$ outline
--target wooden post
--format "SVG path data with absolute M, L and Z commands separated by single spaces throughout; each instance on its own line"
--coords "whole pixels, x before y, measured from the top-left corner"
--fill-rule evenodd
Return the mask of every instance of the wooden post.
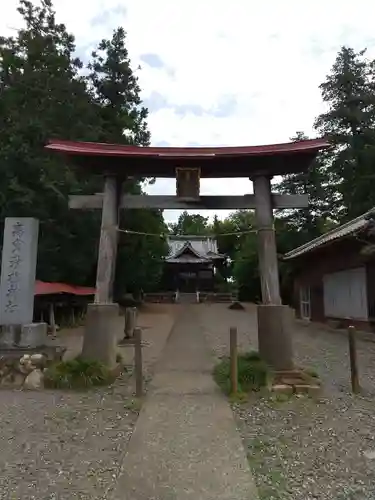
M 354 326 L 349 326 L 348 329 L 349 351 L 350 360 L 351 380 L 352 392 L 356 394 L 360 392 L 360 388 L 358 370 L 357 360 L 356 345 L 356 331 Z
M 278 267 L 275 234 L 273 224 L 273 210 L 271 192 L 271 185 L 270 178 L 266 176 L 257 176 L 252 179 L 254 187 L 254 191 L 256 207 L 255 211 L 258 234 L 258 252 L 260 276 L 261 281 L 262 299 L 263 304 L 281 305 L 279 282 Z
M 238 363 L 237 340 L 237 327 L 231 327 L 230 330 L 230 374 L 231 390 L 231 394 L 237 394 L 238 390 Z
M 55 336 L 56 334 L 56 327 L 54 310 L 54 306 L 52 302 L 49 305 L 49 322 L 52 336 Z
M 143 378 L 142 355 L 142 333 L 141 328 L 137 327 L 134 330 L 134 359 L 135 369 L 136 391 L 136 397 L 141 398 L 143 395 Z
M 136 325 L 137 314 L 137 310 L 136 307 L 129 307 L 125 309 L 125 320 L 124 333 L 124 337 L 125 339 L 129 339 L 133 337 Z
M 117 232 L 118 220 L 118 208 L 119 188 L 117 178 L 109 174 L 105 179 L 102 214 L 101 231 L 99 246 L 97 271 L 96 286 L 96 290 L 95 303 L 111 303 L 113 299 L 113 287 L 115 272 L 118 236 Z

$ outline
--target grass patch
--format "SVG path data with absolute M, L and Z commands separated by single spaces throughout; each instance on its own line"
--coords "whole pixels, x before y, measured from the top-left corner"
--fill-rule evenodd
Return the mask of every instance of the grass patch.
M 319 375 L 317 371 L 315 369 L 311 368 L 308 368 L 304 370 L 305 374 L 306 374 L 311 377 L 317 379 L 319 379 Z
M 125 409 L 135 413 L 139 413 L 142 407 L 142 400 L 140 399 L 134 398 L 136 399 L 131 399 L 125 402 L 124 407 Z
M 264 361 L 259 356 L 258 352 L 253 351 L 248 353 L 238 355 L 238 389 L 239 393 L 247 393 L 251 391 L 258 391 L 269 384 L 270 376 L 270 372 L 268 367 Z M 225 357 L 214 367 L 213 375 L 216 382 L 226 395 L 230 395 L 230 359 Z
M 108 385 L 114 381 L 114 376 L 108 368 L 98 361 L 85 359 L 78 357 L 74 359 L 57 363 L 50 366 L 44 371 L 45 379 L 45 385 L 50 388 L 67 389 L 85 389 L 96 386 Z

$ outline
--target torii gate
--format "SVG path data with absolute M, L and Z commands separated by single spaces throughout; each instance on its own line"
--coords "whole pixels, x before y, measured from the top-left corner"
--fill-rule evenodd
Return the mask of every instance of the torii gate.
M 303 208 L 308 206 L 308 195 L 284 195 L 271 193 L 271 180 L 273 176 L 306 171 L 320 150 L 329 146 L 325 139 L 313 139 L 266 146 L 236 147 L 182 148 L 126 146 L 112 144 L 51 140 L 45 148 L 67 155 L 78 167 L 104 175 L 104 192 L 87 196 L 70 196 L 70 209 L 102 209 L 102 219 L 96 282 L 95 313 L 88 314 L 84 345 L 88 352 L 108 362 L 113 341 L 107 339 L 111 329 L 110 320 L 118 312 L 113 303 L 113 287 L 117 248 L 118 209 L 125 208 L 193 209 L 255 209 L 258 237 L 258 249 L 262 296 L 262 305 L 258 306 L 258 337 L 260 354 L 270 365 L 279 370 L 293 368 L 293 357 L 289 323 L 290 309 L 281 304 L 273 213 L 273 209 Z M 176 178 L 176 196 L 127 195 L 120 197 L 122 183 L 129 176 L 142 178 L 149 177 Z M 199 190 L 201 178 L 228 178 L 241 177 L 249 179 L 253 182 L 254 193 L 241 196 L 201 196 Z M 100 342 L 90 329 L 99 333 Z

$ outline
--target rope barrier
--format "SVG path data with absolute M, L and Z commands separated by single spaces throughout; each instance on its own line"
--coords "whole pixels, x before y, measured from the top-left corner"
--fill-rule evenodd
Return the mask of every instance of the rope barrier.
M 161 238 L 176 237 L 186 237 L 188 240 L 189 236 L 191 237 L 202 236 L 202 239 L 211 238 L 215 238 L 227 236 L 238 236 L 253 233 L 257 233 L 259 229 L 252 229 L 245 231 L 218 234 L 190 235 L 184 235 L 165 233 L 150 233 L 138 231 L 116 228 L 117 231 L 122 233 L 135 235 L 146 236 L 157 237 Z

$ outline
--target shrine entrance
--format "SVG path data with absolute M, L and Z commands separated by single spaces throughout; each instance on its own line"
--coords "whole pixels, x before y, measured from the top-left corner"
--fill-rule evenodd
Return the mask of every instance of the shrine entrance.
M 271 193 L 271 181 L 274 176 L 306 171 L 320 150 L 329 147 L 325 139 L 315 139 L 266 146 L 191 148 L 145 147 L 53 140 L 46 146 L 47 150 L 63 154 L 81 169 L 104 176 L 104 192 L 87 196 L 70 196 L 71 209 L 102 209 L 102 222 L 98 258 L 95 307 L 88 311 L 88 324 L 83 345 L 89 357 L 101 356 L 105 345 L 106 334 L 110 332 L 110 320 L 117 310 L 113 300 L 113 286 L 116 260 L 119 208 L 148 208 L 189 210 L 226 209 L 255 209 L 258 240 L 258 249 L 262 296 L 262 304 L 258 306 L 258 329 L 259 351 L 264 360 L 278 370 L 293 368 L 293 357 L 289 323 L 291 314 L 289 308 L 281 304 L 273 215 L 273 209 L 303 208 L 308 206 L 308 195 L 284 195 Z M 126 195 L 120 197 L 121 185 L 129 177 L 176 178 L 176 196 Z M 227 195 L 221 196 L 200 196 L 200 178 L 233 178 L 240 177 L 252 180 L 254 193 L 240 196 Z M 90 328 L 100 333 L 100 341 L 96 346 L 92 346 Z

